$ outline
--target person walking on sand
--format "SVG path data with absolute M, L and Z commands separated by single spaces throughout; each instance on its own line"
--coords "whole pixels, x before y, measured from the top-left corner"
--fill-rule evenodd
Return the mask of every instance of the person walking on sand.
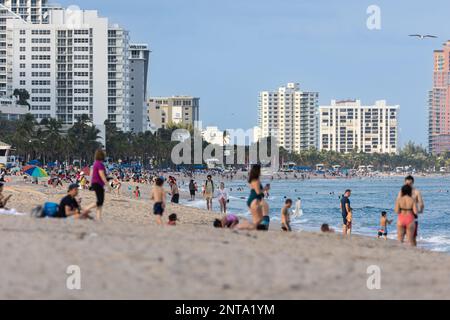
M 95 152 L 95 161 L 93 167 L 91 181 L 91 185 L 90 190 L 95 191 L 97 202 L 87 207 L 85 211 L 89 211 L 96 208 L 96 221 L 102 221 L 102 209 L 104 204 L 105 196 L 105 187 L 108 183 L 106 175 L 106 169 L 104 163 L 106 156 L 105 152 L 100 149 Z
M 206 200 L 207 208 L 208 211 L 212 211 L 213 209 L 212 203 L 214 192 L 214 183 L 211 175 L 208 175 L 204 185 L 203 191 L 205 200 Z
M 414 187 L 415 181 L 414 177 L 410 175 L 405 178 L 405 184 L 411 186 L 412 190 L 412 198 L 414 199 L 418 212 L 414 215 L 415 219 L 414 243 L 414 246 L 417 246 L 418 229 L 419 225 L 419 214 L 423 214 L 425 207 L 424 201 L 422 195 L 420 191 Z M 401 191 L 398 196 L 398 200 L 401 196 Z
M 228 199 L 228 193 L 226 189 L 225 190 L 225 185 L 222 181 L 220 184 L 220 187 L 218 191 L 218 199 L 220 206 L 220 212 L 224 214 L 228 213 L 227 212 L 227 204 L 229 200 Z
M 342 215 L 343 221 L 343 234 L 347 236 L 348 230 L 348 222 L 347 217 L 349 213 L 351 210 L 350 198 L 351 194 L 351 189 L 347 189 L 341 198 L 340 207 Z
M 169 177 L 169 184 L 171 191 L 171 203 L 173 203 L 178 204 L 179 202 L 180 195 L 179 194 L 179 190 L 176 179 L 173 177 Z
M 153 212 L 153 213 L 156 217 L 156 223 L 159 225 L 163 225 L 162 218 L 166 205 L 166 195 L 165 191 L 163 187 L 164 183 L 164 179 L 160 177 L 158 178 L 157 178 L 153 187 L 152 187 L 150 199 L 154 201 Z
M 398 215 L 397 231 L 398 235 L 398 239 L 402 244 L 406 236 L 411 246 L 416 246 L 415 241 L 415 217 L 418 212 L 416 202 L 413 197 L 413 188 L 409 185 L 404 185 L 401 190 L 400 194 L 400 198 L 397 199 L 395 205 L 395 211 Z

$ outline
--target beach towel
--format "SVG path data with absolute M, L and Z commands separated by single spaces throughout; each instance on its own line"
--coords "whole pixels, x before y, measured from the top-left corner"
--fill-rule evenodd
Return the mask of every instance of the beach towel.
M 15 209 L 0 209 L 0 215 L 11 215 L 20 216 L 24 216 L 25 214 L 17 212 Z

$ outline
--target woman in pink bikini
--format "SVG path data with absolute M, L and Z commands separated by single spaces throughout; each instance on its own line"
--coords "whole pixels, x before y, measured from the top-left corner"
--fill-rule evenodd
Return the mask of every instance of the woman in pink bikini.
M 401 188 L 401 196 L 397 199 L 395 207 L 395 212 L 398 213 L 398 221 L 397 225 L 398 233 L 398 240 L 403 243 L 406 236 L 410 244 L 414 247 L 415 225 L 415 216 L 418 212 L 416 204 L 412 196 L 413 194 L 413 190 L 411 186 L 406 185 Z

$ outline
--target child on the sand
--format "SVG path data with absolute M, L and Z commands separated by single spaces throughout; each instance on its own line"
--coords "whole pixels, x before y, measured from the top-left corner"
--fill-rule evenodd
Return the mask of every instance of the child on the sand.
M 293 203 L 291 199 L 287 199 L 285 202 L 285 204 L 281 211 L 281 227 L 282 231 L 289 232 L 293 231 L 292 230 L 290 224 L 290 208 L 292 207 L 292 203 Z
M 155 184 L 152 189 L 151 194 L 151 200 L 153 200 L 154 201 L 153 212 L 156 217 L 156 221 L 158 225 L 162 225 L 162 218 L 166 204 L 166 194 L 164 189 L 163 188 L 164 181 L 161 177 L 156 179 Z
M 178 221 L 177 216 L 176 214 L 172 214 L 168 216 L 170 217 L 169 218 L 168 225 L 173 226 L 177 225 L 176 224 L 176 221 Z
M 384 211 L 381 213 L 380 224 L 380 229 L 378 232 L 378 238 L 379 240 L 382 236 L 386 240 L 387 240 L 388 232 L 388 225 L 389 225 L 394 221 L 392 220 L 388 220 L 386 211 Z
M 140 191 L 139 186 L 136 186 L 135 190 L 134 191 L 135 198 L 138 199 L 142 196 L 141 195 Z

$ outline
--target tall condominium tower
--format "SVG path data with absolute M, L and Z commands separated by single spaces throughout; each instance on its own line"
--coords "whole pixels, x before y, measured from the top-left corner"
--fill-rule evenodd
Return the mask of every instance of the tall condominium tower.
M 150 51 L 147 44 L 131 44 L 129 53 L 130 67 L 130 114 L 129 116 L 130 120 L 129 124 L 131 132 L 145 132 L 149 129 L 147 118 L 148 118 L 147 109 L 147 92 L 148 70 Z
M 107 119 L 116 124 L 119 129 L 126 131 L 129 106 L 128 32 L 115 25 L 110 27 L 107 18 L 99 17 L 97 11 L 80 11 L 75 14 L 62 9 L 53 9 L 48 11 L 48 24 L 32 24 L 20 19 L 7 19 L 7 41 L 8 47 L 7 60 L 8 82 L 7 91 L 10 96 L 14 89 L 26 89 L 30 94 L 31 113 L 39 120 L 50 117 L 59 119 L 65 124 L 72 124 L 84 114 L 88 115 L 95 125 L 103 125 Z
M 353 100 L 337 101 L 333 100 L 330 106 L 321 106 L 319 111 L 320 115 L 320 150 L 334 151 L 338 152 L 347 153 L 354 151 L 369 153 L 396 153 L 398 146 L 398 116 L 399 106 L 388 106 L 385 101 L 378 101 L 373 105 L 363 106 L 359 100 Z
M 7 46 L 6 23 L 8 19 L 20 19 L 27 23 L 46 23 L 48 18 L 48 0 L 0 0 L 0 97 L 7 95 L 7 69 L 6 64 Z
M 259 135 L 259 139 L 270 136 L 276 137 L 280 146 L 291 152 L 298 152 L 318 147 L 318 102 L 319 94 L 316 92 L 305 92 L 300 90 L 299 84 L 295 83 L 288 83 L 286 87 L 281 87 L 276 91 L 264 91 L 259 93 L 259 115 L 258 119 Z
M 450 41 L 448 41 L 443 45 L 443 49 L 434 51 L 434 63 L 433 86 L 432 90 L 429 93 L 429 132 L 428 136 L 429 140 L 429 151 L 435 154 L 440 154 L 447 151 L 450 151 L 450 80 L 449 76 L 450 72 Z

